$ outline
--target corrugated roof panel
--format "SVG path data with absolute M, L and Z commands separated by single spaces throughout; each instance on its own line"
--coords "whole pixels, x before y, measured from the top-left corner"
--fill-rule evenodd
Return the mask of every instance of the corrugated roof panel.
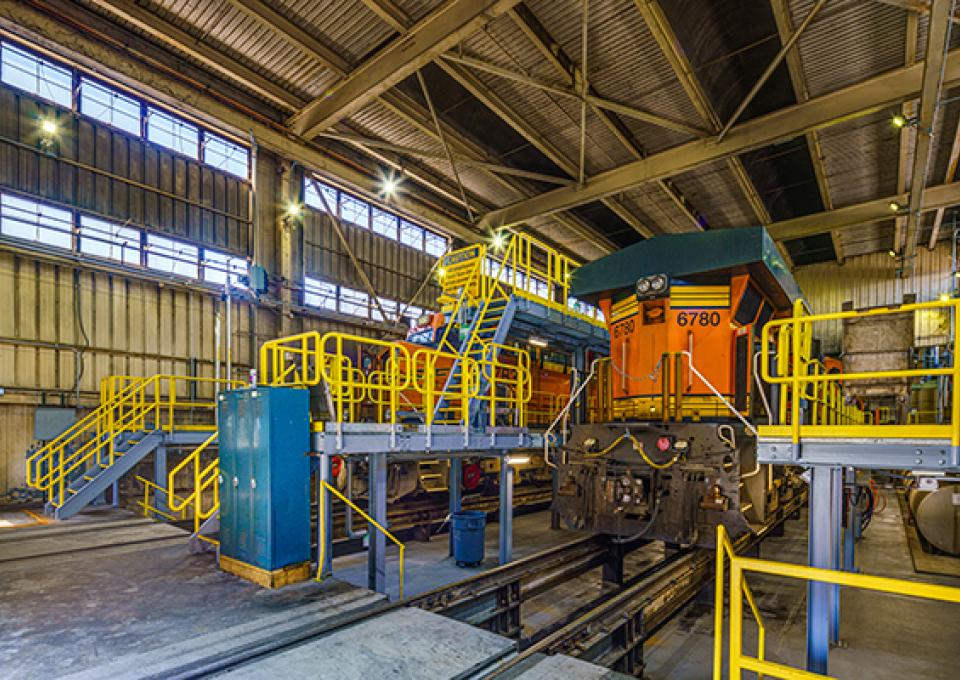
M 838 207 L 896 194 L 899 150 L 899 130 L 891 125 L 889 112 L 882 111 L 825 128 L 820 135 L 823 152 L 823 162 L 834 205 Z
M 810 93 L 814 97 L 855 83 L 883 72 L 901 67 L 904 63 L 906 12 L 902 9 L 874 1 L 837 3 L 832 7 L 828 4 L 814 20 L 798 40 L 798 47 Z M 794 27 L 798 26 L 809 13 L 816 0 L 793 0 L 790 4 Z
M 350 64 L 355 65 L 367 58 L 377 47 L 396 34 L 387 24 L 361 2 L 357 0 L 350 2 L 316 2 L 316 0 L 270 0 L 276 9 L 289 18 L 294 20 L 319 40 L 333 49 Z
M 757 220 L 726 161 L 720 160 L 674 177 L 673 181 L 690 202 L 706 219 L 710 228 L 722 228 L 748 226 L 757 224 Z
M 589 5 L 588 60 L 588 79 L 601 95 L 690 125 L 699 126 L 703 123 L 675 76 L 672 69 L 649 32 L 633 0 L 595 0 Z M 533 0 L 527 4 L 552 36 L 572 59 L 579 63 L 581 50 L 581 3 L 576 0 Z M 646 147 L 655 148 L 655 139 L 645 137 L 640 140 Z
M 444 0 L 393 0 L 393 4 L 397 6 L 411 21 L 416 22 L 422 19 L 435 10 L 444 4 Z
M 879 222 L 854 226 L 839 231 L 839 237 L 844 257 L 853 256 L 866 253 L 882 251 L 886 253 L 891 248 L 894 238 L 894 222 L 892 219 Z

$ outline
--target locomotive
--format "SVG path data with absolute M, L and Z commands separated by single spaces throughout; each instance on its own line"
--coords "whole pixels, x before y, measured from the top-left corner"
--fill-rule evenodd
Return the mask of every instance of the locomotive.
M 712 546 L 718 522 L 734 537 L 762 523 L 777 505 L 796 493 L 801 482 L 789 472 L 757 463 L 754 423 L 763 422 L 776 396 L 756 378 L 754 370 L 763 325 L 773 318 L 788 314 L 801 292 L 767 231 L 760 227 L 661 236 L 641 242 L 586 265 L 575 272 L 571 292 L 579 299 L 600 306 L 610 333 L 610 358 L 593 363 L 593 376 L 591 421 L 572 426 L 568 438 L 553 454 L 557 477 L 554 508 L 568 526 L 624 537 L 654 539 L 677 545 Z

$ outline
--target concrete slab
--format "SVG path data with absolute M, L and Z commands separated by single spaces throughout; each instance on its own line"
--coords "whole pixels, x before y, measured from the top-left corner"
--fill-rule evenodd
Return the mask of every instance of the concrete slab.
M 520 664 L 505 675 L 503 680 L 555 680 L 560 677 L 566 680 L 626 680 L 631 677 L 575 658 L 564 656 L 546 656 L 537 654 Z
M 221 674 L 233 679 L 259 679 L 267 677 L 307 677 L 334 680 L 372 680 L 378 678 L 412 679 L 427 678 L 453 678 L 477 669 L 512 652 L 516 646 L 512 640 L 419 609 L 403 608 L 337 631 L 325 637 Z

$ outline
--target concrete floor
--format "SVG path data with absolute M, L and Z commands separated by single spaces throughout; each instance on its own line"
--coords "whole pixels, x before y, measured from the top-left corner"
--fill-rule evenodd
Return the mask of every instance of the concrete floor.
M 960 677 L 960 605 L 955 605 L 845 588 L 841 596 L 841 647 L 831 650 L 829 673 L 840 679 L 903 680 L 950 680 Z M 649 641 L 645 650 L 647 666 L 645 676 L 653 680 L 701 680 L 708 675 L 713 653 L 713 607 L 712 596 L 689 604 L 684 612 Z M 802 582 L 751 574 L 748 578 L 767 630 L 767 658 L 802 669 L 805 663 L 806 586 Z M 884 514 L 876 516 L 857 546 L 857 566 L 862 572 L 875 575 L 960 586 L 960 579 L 920 576 L 913 571 L 896 497 L 891 493 Z M 763 545 L 761 558 L 796 563 L 806 562 L 806 520 L 789 522 L 784 538 L 768 538 Z M 745 624 L 745 650 L 756 650 L 753 620 Z

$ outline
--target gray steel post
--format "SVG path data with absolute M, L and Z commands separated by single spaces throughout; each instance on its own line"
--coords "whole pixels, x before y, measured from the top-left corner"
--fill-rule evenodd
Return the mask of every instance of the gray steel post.
M 387 454 L 369 454 L 369 483 L 368 487 L 369 513 L 373 519 L 383 527 L 387 528 L 387 504 L 386 500 L 387 486 Z M 370 527 L 368 534 L 369 545 L 368 556 L 368 587 L 378 593 L 386 594 L 386 539 L 383 533 L 374 527 Z
M 811 475 L 808 528 L 808 562 L 811 566 L 829 569 L 834 567 L 836 544 L 835 520 L 832 515 L 835 507 L 833 496 L 839 492 L 840 467 L 814 466 L 810 470 Z M 831 628 L 831 593 L 833 586 L 811 580 L 808 584 L 807 617 L 807 671 L 828 674 L 828 657 Z
M 499 534 L 499 565 L 508 564 L 512 559 L 512 531 L 513 509 L 513 470 L 508 461 L 508 455 L 501 456 L 500 467 Z
M 167 450 L 165 446 L 160 446 L 156 448 L 154 455 L 154 483 L 162 489 L 166 489 L 167 465 Z M 154 506 L 159 512 L 169 512 L 168 494 L 173 494 L 176 490 L 170 487 L 165 494 L 159 490 L 155 491 Z
M 324 489 L 323 482 L 332 483 L 330 454 L 322 453 L 317 460 L 318 467 L 316 476 L 317 482 L 318 520 L 317 535 L 318 555 L 322 544 L 323 559 L 322 564 L 318 564 L 318 572 L 320 579 L 332 575 L 333 547 L 333 527 L 332 494 Z M 321 513 L 324 518 L 322 525 L 319 520 Z
M 448 482 L 449 496 L 449 500 L 448 511 L 451 516 L 447 523 L 450 528 L 448 539 L 449 549 L 449 555 L 453 556 L 453 544 L 452 515 L 460 511 L 462 507 L 462 459 L 458 457 L 451 457 L 449 467 L 449 478 Z

